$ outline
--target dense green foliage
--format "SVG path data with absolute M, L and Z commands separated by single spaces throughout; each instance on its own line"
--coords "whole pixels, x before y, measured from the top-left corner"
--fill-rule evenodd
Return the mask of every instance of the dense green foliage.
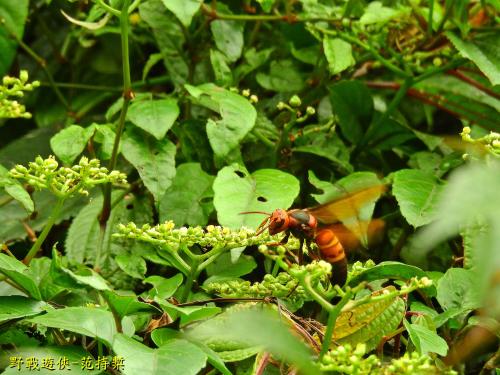
M 382 1 L 344 0 L 1 0 L 0 5 L 0 200 L 0 368 L 3 373 L 54 372 L 128 374 L 478 374 L 498 374 L 500 325 L 500 115 L 500 41 L 498 0 L 386 0 Z M 348 252 L 349 268 L 346 282 L 335 286 L 338 267 L 313 244 L 298 265 L 299 239 L 292 237 L 284 244 L 284 233 L 255 232 L 265 216 L 242 212 L 311 207 L 336 201 L 335 230 Z

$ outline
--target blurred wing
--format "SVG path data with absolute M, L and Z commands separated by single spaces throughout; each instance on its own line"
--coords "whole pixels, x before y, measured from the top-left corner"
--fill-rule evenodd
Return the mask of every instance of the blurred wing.
M 343 197 L 337 200 L 307 209 L 311 214 L 317 218 L 320 223 L 325 224 L 332 224 L 338 222 L 344 222 L 351 219 L 356 218 L 360 219 L 359 214 L 363 206 L 375 203 L 386 189 L 386 185 L 380 184 L 352 193 L 348 193 Z
M 332 224 L 340 222 L 352 232 L 364 247 L 368 246 L 368 228 L 375 204 L 387 187 L 387 185 L 379 184 L 350 193 L 348 193 L 343 197 L 334 201 L 308 209 L 311 214 L 317 218 L 320 224 Z
M 332 230 L 338 238 L 341 244 L 342 244 L 346 251 L 351 252 L 361 248 L 361 243 L 360 239 L 363 235 L 358 231 L 352 231 L 344 225 L 340 223 L 327 225 L 323 228 Z M 383 239 L 385 231 L 385 220 L 377 218 L 379 219 L 374 219 L 368 222 L 361 222 L 361 225 L 357 228 L 366 228 L 366 232 L 368 247 L 374 246 L 380 243 Z

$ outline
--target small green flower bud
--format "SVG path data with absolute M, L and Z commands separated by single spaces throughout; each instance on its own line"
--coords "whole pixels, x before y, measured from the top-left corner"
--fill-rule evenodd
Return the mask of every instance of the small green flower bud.
M 280 101 L 277 105 L 278 106 L 276 106 L 278 110 L 283 110 L 286 106 L 286 104 L 285 103 Z
M 22 82 L 24 83 L 28 81 L 28 72 L 25 70 L 21 70 L 20 75 L 19 77 Z
M 250 91 L 249 89 L 246 89 L 242 90 L 241 94 L 245 97 L 249 97 L 250 95 Z
M 259 100 L 257 95 L 251 95 L 250 98 L 250 102 L 253 103 L 257 103 Z
M 313 107 L 309 106 L 306 109 L 306 113 L 309 115 L 313 115 L 317 112 L 316 111 Z
M 290 106 L 294 107 L 295 108 L 299 107 L 302 103 L 300 97 L 298 95 L 294 95 L 290 98 L 289 102 Z

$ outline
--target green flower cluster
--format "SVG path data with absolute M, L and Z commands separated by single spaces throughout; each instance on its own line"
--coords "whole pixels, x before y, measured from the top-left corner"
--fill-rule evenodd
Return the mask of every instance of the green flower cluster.
M 200 226 L 175 228 L 174 222 L 170 221 L 165 221 L 167 222 L 154 226 L 146 224 L 139 228 L 132 222 L 125 225 L 120 223 L 117 228 L 119 232 L 114 234 L 114 237 L 133 239 L 159 246 L 170 248 L 177 251 L 181 245 L 190 247 L 197 244 L 203 247 L 216 247 L 229 249 L 260 244 L 267 242 L 274 242 L 279 241 L 279 236 L 271 236 L 266 232 L 256 236 L 255 231 L 245 228 L 238 230 L 232 230 L 225 227 L 209 225 L 205 228 Z
M 483 137 L 475 139 L 471 137 L 471 128 L 467 126 L 468 127 L 464 127 L 460 135 L 463 141 L 472 144 L 480 145 L 484 146 L 484 148 L 488 153 L 497 157 L 500 157 L 500 133 L 495 132 L 491 132 Z M 465 159 L 469 155 L 464 154 Z
M 372 375 L 426 375 L 430 374 L 455 375 L 458 373 L 450 369 L 439 369 L 431 363 L 433 359 L 427 355 L 420 355 L 418 352 L 406 353 L 400 358 L 393 358 L 390 363 L 384 364 L 373 354 L 365 358 L 366 350 L 366 345 L 362 343 L 358 343 L 355 348 L 348 344 L 339 346 L 329 351 L 323 358 L 320 364 L 321 370 L 326 372 L 335 371 L 340 374 Z
M 37 81 L 28 84 L 28 72 L 23 70 L 20 74 L 19 78 L 7 76 L 3 76 L 2 85 L 0 85 L 0 118 L 31 118 L 31 114 L 27 112 L 25 106 L 19 103 L 15 98 L 22 98 L 25 91 L 31 91 L 41 84 Z
M 380 362 L 376 355 L 371 355 L 367 358 L 363 358 L 366 352 L 366 345 L 362 343 L 358 343 L 355 348 L 348 344 L 339 346 L 331 350 L 324 356 L 320 365 L 322 371 L 335 371 L 342 374 L 348 374 L 365 375 L 374 374 L 378 369 L 380 365 Z
M 287 299 L 293 302 L 299 302 L 307 299 L 307 295 L 304 290 L 292 276 L 285 272 L 281 272 L 275 277 L 270 274 L 265 275 L 262 282 L 251 283 L 248 281 L 238 279 L 225 281 L 218 281 L 209 283 L 203 288 L 209 293 L 218 295 L 225 298 L 257 298 L 274 297 L 282 299 Z
M 423 375 L 432 374 L 455 375 L 458 373 L 451 369 L 443 369 L 441 370 L 431 363 L 432 359 L 429 355 L 422 355 L 416 352 L 409 353 L 407 352 L 400 358 L 394 358 L 388 366 L 379 373 L 382 375 L 388 375 L 392 374 L 405 375 Z
M 14 178 L 24 180 L 30 185 L 38 189 L 47 189 L 60 198 L 65 198 L 75 194 L 89 195 L 88 189 L 100 184 L 108 183 L 121 184 L 127 184 L 126 175 L 118 171 L 111 171 L 110 173 L 106 167 L 100 167 L 100 161 L 96 159 L 89 160 L 88 158 L 82 157 L 77 165 L 70 167 L 59 167 L 58 163 L 52 155 L 45 160 L 39 155 L 34 162 L 30 162 L 28 166 L 16 165 L 8 174 Z

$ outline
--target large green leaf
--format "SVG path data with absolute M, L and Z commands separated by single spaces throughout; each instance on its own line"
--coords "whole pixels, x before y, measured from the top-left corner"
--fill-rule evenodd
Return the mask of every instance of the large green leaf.
M 30 323 L 38 324 L 46 326 L 65 330 L 101 340 L 108 345 L 112 345 L 114 337 L 117 333 L 115 321 L 112 312 L 98 308 L 82 307 L 67 307 L 62 309 L 50 310 L 45 314 L 29 319 Z M 122 320 L 123 328 L 125 334 L 132 335 L 134 330 L 133 325 L 130 320 L 125 325 L 126 320 Z
M 290 328 L 279 315 L 276 311 L 271 311 L 266 306 L 240 305 L 198 325 L 187 331 L 191 339 L 205 343 L 212 349 L 219 353 L 236 349 L 244 349 L 258 346 L 298 367 L 300 373 L 306 375 L 319 373 L 311 355 L 310 349 L 291 332 Z
M 299 192 L 299 182 L 294 176 L 275 169 L 264 169 L 258 170 L 251 174 L 243 167 L 238 165 L 231 165 L 220 170 L 214 182 L 214 204 L 217 211 L 218 220 L 221 225 L 236 229 L 244 225 L 251 228 L 256 228 L 263 218 L 258 215 L 241 215 L 240 213 L 246 211 L 259 211 L 270 212 L 278 208 L 288 209 Z
M 89 140 L 95 132 L 95 126 L 91 126 L 86 128 L 76 125 L 72 125 L 59 132 L 51 138 L 50 143 L 52 149 L 56 156 L 67 165 L 71 165 L 77 157 L 79 155 L 83 152 Z
M 163 139 L 168 131 L 174 123 L 179 114 L 179 108 L 175 99 L 169 99 L 149 100 L 142 100 L 133 102 L 127 114 L 127 119 L 159 140 Z
M 231 151 L 239 146 L 239 143 L 252 128 L 255 124 L 257 113 L 255 109 L 248 100 L 237 94 L 211 84 L 205 84 L 197 87 L 186 85 L 188 92 L 197 100 L 199 104 L 219 113 L 222 118 L 216 122 L 209 118 L 207 124 L 207 134 L 212 148 L 215 154 L 220 157 L 226 157 Z
M 323 41 L 323 49 L 327 60 L 330 73 L 333 75 L 337 74 L 345 70 L 356 63 L 352 55 L 352 48 L 351 44 L 341 39 L 337 38 L 332 39 L 325 37 Z
M 223 52 L 230 62 L 236 61 L 241 55 L 243 48 L 244 38 L 243 40 L 244 23 L 236 21 L 216 20 L 210 23 L 210 27 L 217 47 L 221 52 Z
M 189 27 L 191 23 L 193 17 L 196 13 L 200 7 L 202 0 L 162 0 L 162 1 L 166 8 L 170 10 L 181 22 L 185 27 Z
M 37 315 L 44 311 L 49 306 L 44 302 L 31 299 L 21 296 L 0 296 L 0 322 L 12 319 L 22 318 L 30 316 Z
M 474 62 L 488 78 L 494 86 L 500 84 L 500 37 L 496 31 L 479 37 L 472 41 L 467 41 L 462 39 L 450 31 L 445 33 L 446 35 L 457 49 L 462 56 Z
M 397 200 L 403 215 L 408 222 L 415 227 L 418 227 L 429 223 L 435 219 L 437 211 L 437 203 L 442 189 L 442 185 L 438 179 L 433 175 L 421 170 L 402 169 L 394 173 L 394 178 L 392 191 Z
M 146 136 L 138 130 L 129 129 L 123 134 L 122 152 L 123 156 L 136 168 L 140 175 L 144 184 L 152 194 L 157 203 L 172 183 L 175 173 L 175 160 L 176 146 L 168 139 L 156 140 Z
M 362 83 L 358 81 L 342 81 L 330 86 L 330 99 L 333 112 L 338 116 L 340 128 L 345 138 L 352 143 L 358 143 L 363 137 L 364 131 L 370 123 L 372 118 L 374 107 L 373 100 L 367 87 Z
M 175 20 L 175 16 L 166 11 L 164 1 L 160 0 L 151 0 L 143 3 L 139 7 L 139 12 L 141 17 L 153 30 L 153 34 L 161 53 L 163 57 L 164 64 L 169 73 L 169 75 L 175 84 L 181 85 L 188 81 L 189 69 L 184 50 L 185 37 L 181 26 Z
M 0 55 L 0 78 L 7 73 L 14 58 L 17 46 L 15 39 L 9 34 L 13 32 L 16 38 L 22 39 L 24 32 L 25 22 L 28 14 L 29 0 L 3 0 L 0 4 L 0 18 L 5 24 L 0 26 L 0 51 L 2 51 Z
M 422 325 L 416 324 L 411 324 L 404 319 L 404 325 L 409 334 L 411 340 L 420 354 L 436 353 L 442 356 L 445 356 L 448 350 L 448 345 L 444 339 L 440 337 L 437 333 Z
M 122 334 L 115 335 L 113 346 L 113 351 L 118 355 L 123 357 L 126 362 L 122 373 L 133 375 L 139 374 L 148 375 L 162 375 L 181 374 L 185 375 L 194 374 L 198 374 L 201 369 L 205 367 L 207 357 L 205 353 L 195 345 L 185 340 L 179 339 L 173 339 L 168 341 L 163 345 L 157 349 L 152 349 Z
M 202 225 L 206 225 L 210 214 L 213 210 L 213 204 L 211 200 L 213 196 L 212 185 L 215 177 L 208 174 L 202 170 L 200 164 L 196 163 L 184 163 L 177 168 L 176 175 L 171 186 L 161 198 L 159 207 L 160 221 L 172 220 L 179 226 L 186 224 L 191 226 Z
M 246 255 L 241 255 L 235 260 L 233 260 L 232 251 L 223 254 L 216 259 L 207 269 L 207 275 L 211 277 L 205 282 L 210 282 L 214 281 L 213 277 L 239 277 L 247 274 L 257 267 L 257 263 L 255 261 L 253 257 Z

